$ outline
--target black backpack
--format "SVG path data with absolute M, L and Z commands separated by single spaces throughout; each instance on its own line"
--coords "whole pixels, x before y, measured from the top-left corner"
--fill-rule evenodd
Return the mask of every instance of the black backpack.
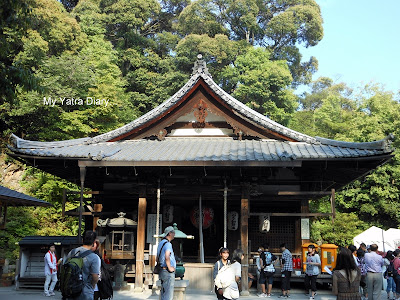
M 61 267 L 60 278 L 60 288 L 62 295 L 63 299 L 68 298 L 74 298 L 80 295 L 82 291 L 84 284 L 84 280 L 82 271 L 84 263 L 83 258 L 95 252 L 88 250 L 81 253 L 77 256 L 72 256 L 68 258 Z
M 393 277 L 395 272 L 395 267 L 394 269 L 393 261 L 391 261 L 389 265 L 388 265 L 386 270 L 384 276 L 391 277 Z
M 113 298 L 113 293 L 112 282 L 111 277 L 106 264 L 102 258 L 101 260 L 101 277 L 97 284 L 100 296 L 100 299 L 109 299 Z

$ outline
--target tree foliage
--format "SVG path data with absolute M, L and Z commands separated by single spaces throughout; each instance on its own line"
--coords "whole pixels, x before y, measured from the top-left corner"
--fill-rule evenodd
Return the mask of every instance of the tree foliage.
M 251 108 L 269 116 L 272 119 L 286 126 L 297 106 L 296 98 L 290 88 L 292 77 L 287 65 L 284 61 L 273 61 L 269 60 L 269 51 L 258 48 L 254 49 L 252 48 L 245 54 L 237 56 L 233 65 L 226 67 L 222 73 L 225 80 L 225 84 L 230 86 L 233 96 L 245 103 Z
M 392 92 L 387 92 L 378 85 L 367 85 L 358 91 L 352 90 L 343 83 L 334 84 L 330 78 L 321 78 L 311 84 L 311 93 L 305 93 L 299 101 L 303 109 L 295 113 L 294 117 L 291 121 L 292 128 L 311 135 L 346 141 L 365 142 L 382 139 L 393 133 L 395 137 L 400 134 L 399 129 L 400 105 L 399 101 Z M 388 163 L 378 168 L 371 173 L 350 184 L 337 194 L 336 199 L 337 209 L 343 213 L 340 217 L 352 215 L 357 217 L 361 224 L 381 226 L 385 228 L 398 228 L 400 224 L 399 204 L 400 186 L 398 179 L 400 175 L 399 150 L 395 150 L 393 159 Z M 321 232 L 319 238 L 332 241 L 336 240 L 327 229 L 324 236 L 321 230 L 329 225 L 329 221 L 317 221 L 314 225 L 315 232 Z M 395 139 L 392 145 L 398 149 L 400 140 Z M 320 211 L 322 207 L 314 207 L 315 210 Z
M 391 132 L 398 133 L 400 127 L 399 104 L 394 95 L 377 86 L 368 86 L 356 92 L 343 83 L 334 83 L 330 78 L 321 78 L 311 84 L 311 91 L 296 99 L 292 88 L 301 83 L 308 83 L 319 65 L 316 57 L 303 58 L 299 50 L 300 46 L 313 47 L 323 38 L 321 11 L 315 0 L 158 0 L 87 0 L 83 1 L 67 0 L 5 0 L 0 3 L 0 123 L 3 140 L 11 133 L 33 140 L 63 140 L 95 135 L 112 130 L 135 119 L 158 105 L 179 90 L 189 77 L 198 53 L 202 54 L 214 79 L 222 88 L 247 105 L 274 120 L 306 134 L 348 141 L 369 141 L 383 138 Z M 342 229 L 354 223 L 356 216 L 361 220 L 354 230 L 348 229 L 352 234 L 370 224 L 380 224 L 397 227 L 400 223 L 398 200 L 399 155 L 396 151 L 396 157 L 389 163 L 362 179 L 353 183 L 336 196 L 339 215 L 334 225 L 337 238 L 329 230 L 329 220 L 318 220 L 313 226 L 315 239 L 341 243 L 348 243 L 349 235 Z M 0 235 L 0 246 L 15 250 L 14 241 L 26 230 L 25 234 L 38 233 L 45 234 L 76 233 L 76 222 L 69 219 L 59 220 L 61 190 L 65 187 L 73 189 L 68 183 L 43 173 L 28 171 L 25 181 L 29 182 L 26 192 L 55 204 L 51 209 L 22 209 L 19 216 L 16 209 L 11 209 L 8 231 Z M 108 105 L 91 105 L 84 103 L 61 104 L 59 98 L 87 99 L 86 97 L 109 100 Z M 44 97 L 59 100 L 55 106 L 44 105 Z M 316 206 L 316 210 L 324 210 L 324 206 Z M 22 218 L 26 219 L 26 225 L 21 223 Z

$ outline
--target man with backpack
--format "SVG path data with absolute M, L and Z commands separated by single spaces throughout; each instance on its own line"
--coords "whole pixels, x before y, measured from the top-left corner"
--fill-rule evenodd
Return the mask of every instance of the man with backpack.
M 61 269 L 60 284 L 63 299 L 74 300 L 93 300 L 94 296 L 94 288 L 99 279 L 100 267 L 100 258 L 91 250 L 94 245 L 97 234 L 93 231 L 86 231 L 83 240 L 83 245 L 70 251 Z
M 159 263 L 161 268 L 160 271 L 159 276 L 161 283 L 161 300 L 173 300 L 175 278 L 175 274 L 176 262 L 171 241 L 174 239 L 175 235 L 174 227 L 169 226 L 165 228 L 163 240 L 159 243 L 157 251 L 157 260 Z
M 269 251 L 269 245 L 267 244 L 265 245 L 264 246 L 264 251 L 265 252 L 261 253 L 260 260 L 261 264 L 261 270 L 259 282 L 261 286 L 262 290 L 262 293 L 257 296 L 261 297 L 271 297 L 271 293 L 273 281 L 273 276 L 275 272 L 274 263 L 276 261 L 277 257 L 270 252 Z M 266 284 L 268 284 L 267 292 L 266 290 Z

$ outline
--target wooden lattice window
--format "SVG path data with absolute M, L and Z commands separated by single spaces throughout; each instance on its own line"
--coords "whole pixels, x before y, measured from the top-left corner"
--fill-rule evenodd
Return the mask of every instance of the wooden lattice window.
M 269 232 L 265 233 L 260 232 L 259 227 L 259 216 L 252 216 L 249 220 L 249 240 L 251 240 L 251 251 L 256 252 L 258 247 L 263 244 L 268 243 L 272 252 L 279 252 L 279 247 L 281 243 L 286 243 L 288 249 L 292 251 L 294 250 L 295 242 L 295 219 L 288 217 L 271 217 L 271 223 Z

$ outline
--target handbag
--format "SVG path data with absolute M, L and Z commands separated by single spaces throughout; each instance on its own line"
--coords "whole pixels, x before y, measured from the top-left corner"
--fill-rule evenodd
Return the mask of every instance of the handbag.
M 158 252 L 156 264 L 154 267 L 153 272 L 155 274 L 159 274 L 161 270 L 161 267 L 159 261 L 159 257 L 163 248 L 165 245 L 166 244 L 168 243 L 168 241 L 164 243 L 161 248 L 159 254 Z

